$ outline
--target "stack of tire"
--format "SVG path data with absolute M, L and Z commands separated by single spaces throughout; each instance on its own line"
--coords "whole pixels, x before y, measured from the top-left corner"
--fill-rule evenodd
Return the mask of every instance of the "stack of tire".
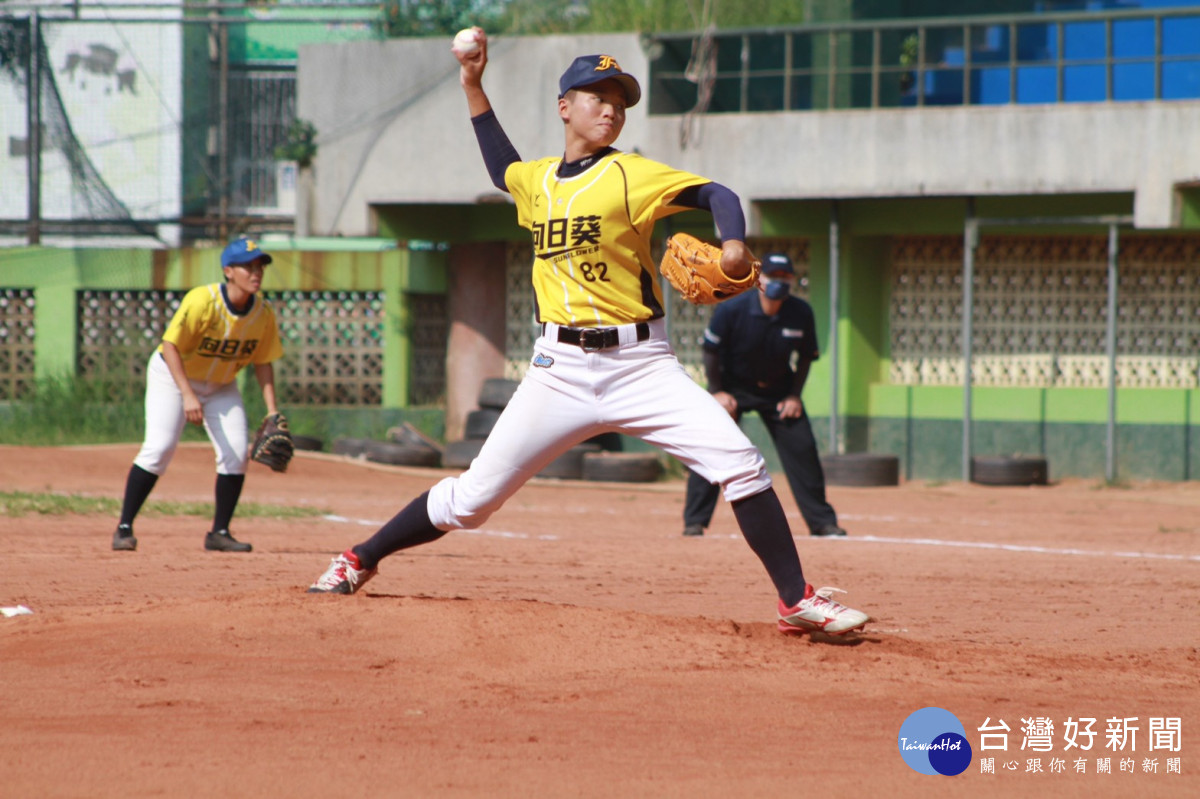
M 389 429 L 385 440 L 344 437 L 336 439 L 331 448 L 333 454 L 362 459 L 381 464 L 406 466 L 437 467 L 441 465 L 443 448 L 438 442 L 423 433 L 410 423 L 406 422 L 402 425 Z
M 1015 454 L 994 456 L 973 456 L 970 466 L 970 481 L 976 484 L 994 486 L 1041 486 L 1048 485 L 1048 462 L 1045 456 Z
M 546 478 L 622 482 L 654 482 L 662 473 L 661 464 L 654 453 L 622 453 L 622 437 L 615 433 L 605 433 L 597 436 L 570 449 L 546 465 L 536 476 Z M 466 469 L 477 455 L 499 416 L 516 390 L 520 382 L 501 378 L 491 378 L 484 381 L 478 399 L 479 409 L 469 412 L 464 422 L 464 439 L 447 443 L 442 456 L 442 467 Z
M 899 459 L 896 455 L 875 453 L 846 453 L 825 455 L 820 458 L 827 485 L 864 487 L 879 486 L 899 486 Z
M 830 454 L 820 458 L 827 484 L 838 486 L 899 486 L 899 457 L 894 455 L 871 453 Z M 1031 486 L 1048 485 L 1048 462 L 1044 456 L 1013 455 L 973 456 L 970 465 L 970 482 L 991 486 Z
M 299 451 L 308 451 L 321 452 L 324 447 L 324 442 L 320 437 L 305 435 L 295 434 L 292 436 L 294 448 Z

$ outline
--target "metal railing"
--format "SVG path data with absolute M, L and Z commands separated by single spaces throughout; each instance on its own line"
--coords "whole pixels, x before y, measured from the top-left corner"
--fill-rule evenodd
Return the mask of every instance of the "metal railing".
M 837 23 L 788 28 L 659 35 L 651 38 L 650 113 L 782 111 L 946 105 L 1181 99 L 1200 98 L 1200 4 L 1188 7 Z M 696 57 L 712 51 L 711 58 Z
M 180 224 L 191 233 L 203 226 L 205 234 L 227 239 L 230 230 L 251 224 L 254 218 L 268 218 L 281 225 L 290 221 L 290 211 L 278 210 L 275 150 L 295 116 L 295 66 L 293 62 L 230 63 L 230 30 L 250 26 L 362 22 L 381 35 L 385 17 L 382 3 L 315 1 L 260 7 L 247 3 L 61 2 L 16 2 L 0 3 L 0 63 L 25 97 L 26 136 L 19 143 L 28 154 L 26 182 L 27 214 L 25 219 L 0 219 L 0 233 L 24 232 L 29 245 L 40 244 L 43 231 L 58 233 L 124 234 L 156 237 L 159 224 Z M 124 30 L 130 25 L 206 27 L 209 59 L 196 58 L 182 66 L 189 82 L 207 83 L 212 93 L 206 108 L 188 107 L 186 121 L 177 109 L 164 119 L 172 134 L 183 138 L 185 168 L 195 173 L 182 199 L 184 207 L 192 210 L 177 218 L 159 219 L 127 209 L 89 160 L 86 148 L 77 140 L 66 108 L 45 88 L 54 84 L 59 74 L 50 63 L 45 34 L 66 26 L 106 25 Z M 42 154 L 56 147 L 68 150 L 72 193 L 84 199 L 71 206 L 88 209 L 67 220 L 43 219 Z M 196 130 L 207 131 L 210 141 L 194 135 Z

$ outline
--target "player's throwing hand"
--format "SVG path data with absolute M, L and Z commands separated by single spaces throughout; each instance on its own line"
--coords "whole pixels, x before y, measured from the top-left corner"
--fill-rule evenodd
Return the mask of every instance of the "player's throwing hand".
M 460 83 L 465 88 L 469 86 L 478 86 L 487 62 L 487 36 L 483 29 L 477 26 L 466 30 L 474 33 L 474 49 L 466 49 L 459 46 L 461 37 L 467 32 L 460 32 L 451 47 L 451 51 L 460 64 Z

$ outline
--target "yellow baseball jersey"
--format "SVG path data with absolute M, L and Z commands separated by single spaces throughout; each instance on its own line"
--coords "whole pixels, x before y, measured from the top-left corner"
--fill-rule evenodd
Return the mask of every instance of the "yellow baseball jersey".
M 274 312 L 269 303 L 255 295 L 246 311 L 238 312 L 231 308 L 226 297 L 224 283 L 216 283 L 194 288 L 187 293 L 163 336 L 163 340 L 173 343 L 179 350 L 189 379 L 220 384 L 232 383 L 241 369 L 250 364 L 264 364 L 279 359 L 283 353 Z
M 562 178 L 555 176 L 561 157 L 509 164 L 504 180 L 516 204 L 519 224 L 533 232 L 533 279 L 539 321 L 582 327 L 626 324 L 663 316 L 663 305 L 657 269 L 651 255 L 651 236 L 655 221 L 688 208 L 668 205 L 685 188 L 710 182 L 707 178 L 674 169 L 635 154 L 613 151 L 577 176 Z

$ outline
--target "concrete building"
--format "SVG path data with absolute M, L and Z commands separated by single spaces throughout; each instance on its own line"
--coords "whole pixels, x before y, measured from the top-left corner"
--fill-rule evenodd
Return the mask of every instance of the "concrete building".
M 1166 466 L 1137 468 L 1156 476 L 1195 477 L 1185 443 L 1197 438 L 1195 419 L 1200 308 L 1200 136 L 1200 46 L 1167 58 L 1159 37 L 1150 72 L 1127 72 L 1146 60 L 1122 56 L 1121 37 L 1178 24 L 1190 32 L 1200 17 L 1136 17 L 1113 11 L 1102 18 L 1099 57 L 1089 18 L 986 18 L 962 32 L 970 20 L 832 24 L 788 31 L 719 33 L 716 43 L 726 55 L 700 65 L 688 96 L 683 65 L 704 37 L 579 36 L 494 37 L 484 84 L 508 136 L 526 159 L 559 153 L 563 147 L 556 107 L 557 77 L 576 54 L 606 52 L 641 79 L 647 98 L 631 110 L 619 146 L 723 182 L 742 196 L 753 240 L 801 254 L 821 336 L 837 349 L 815 367 L 804 399 L 812 416 L 829 421 L 829 447 L 841 451 L 881 450 L 902 455 L 908 477 L 949 477 L 960 473 L 960 437 L 974 438 L 977 451 L 1053 452 L 1059 474 L 1096 474 L 1114 446 L 1129 466 L 1168 440 Z M 529 245 L 505 196 L 491 185 L 480 158 L 447 42 L 430 39 L 301 47 L 298 71 L 298 114 L 314 123 L 321 143 L 308 190 L 298 197 L 297 229 L 312 235 L 433 240 L 448 243 L 451 329 L 447 381 L 447 431 L 471 406 L 482 379 L 520 372 L 529 304 L 515 300 Z M 1132 281 L 1122 281 L 1115 359 L 1105 354 L 1106 246 L 1109 231 L 1118 231 Z M 973 306 L 978 330 L 970 362 L 976 394 L 963 410 L 962 272 L 965 252 L 981 246 Z M 1055 52 L 1026 55 L 1015 45 L 1028 25 L 1042 25 Z M 702 321 L 681 325 L 677 348 L 686 363 Z M 1114 363 L 1121 419 L 1107 417 L 1108 365 Z M 926 43 L 914 59 L 896 58 L 900 33 Z M 711 235 L 705 215 L 683 216 L 675 225 Z M 1177 281 L 1174 300 L 1146 292 L 1146 284 Z M 1171 342 L 1156 333 L 1147 316 L 1172 317 Z M 1091 38 L 1083 56 L 1070 55 L 1081 30 Z M 755 66 L 757 49 L 785 54 Z M 1122 431 L 1115 444 L 1104 440 L 1106 422 Z M 1164 80 L 1166 62 L 1187 67 Z M 708 106 L 693 102 L 708 82 Z M 945 31 L 958 29 L 957 49 Z

